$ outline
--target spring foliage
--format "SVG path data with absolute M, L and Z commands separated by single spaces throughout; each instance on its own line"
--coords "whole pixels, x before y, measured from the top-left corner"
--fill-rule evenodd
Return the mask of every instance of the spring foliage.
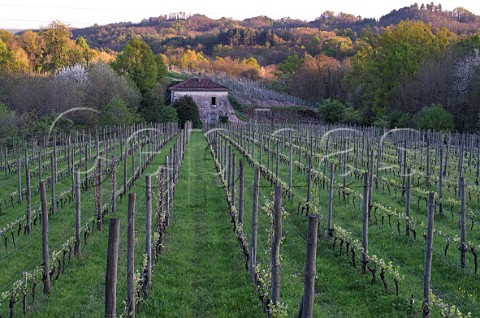
M 193 128 L 200 128 L 201 126 L 200 117 L 199 112 L 197 106 L 193 100 L 192 97 L 187 95 L 181 98 L 174 103 L 173 102 L 173 107 L 177 110 L 178 119 L 183 127 L 187 121 L 192 121 Z

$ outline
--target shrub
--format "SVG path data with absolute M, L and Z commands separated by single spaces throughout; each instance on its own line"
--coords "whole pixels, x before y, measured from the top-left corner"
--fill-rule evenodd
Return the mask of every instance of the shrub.
M 161 123 L 168 122 L 174 122 L 178 121 L 178 117 L 177 112 L 174 107 L 170 106 L 161 106 L 158 112 L 158 122 L 163 122 Z
M 0 139 L 7 138 L 7 137 L 15 135 L 17 132 L 17 118 L 15 117 L 15 113 L 8 110 L 5 104 L 4 104 L 0 102 Z
M 224 115 L 222 116 L 220 116 L 220 122 L 225 124 L 228 123 L 229 119 L 228 116 Z
M 361 112 L 358 110 L 356 110 L 352 107 L 350 106 L 345 108 L 343 121 L 347 123 L 354 124 L 362 124 L 364 120 L 363 121 L 363 116 Z
M 414 122 L 412 119 L 412 115 L 409 113 L 404 112 L 400 110 L 394 110 L 388 115 L 388 119 L 390 123 L 390 128 L 408 128 L 414 126 Z
M 325 122 L 331 124 L 339 122 L 344 120 L 346 107 L 343 103 L 337 100 L 328 98 L 323 101 L 319 106 L 318 111 L 321 119 Z
M 200 115 L 197 106 L 193 100 L 191 96 L 184 96 L 175 102 L 173 105 L 177 112 L 178 118 L 183 128 L 186 121 L 192 121 L 193 128 L 201 128 Z
M 429 129 L 437 131 L 446 130 L 453 131 L 455 128 L 455 124 L 453 116 L 448 112 L 444 110 L 441 104 L 434 104 L 429 107 L 422 110 L 419 114 L 417 121 L 417 127 L 420 129 Z
M 89 87 L 87 93 L 87 102 L 86 106 L 98 109 L 110 102 L 115 96 L 119 96 L 127 105 L 131 111 L 136 111 L 139 107 L 141 99 L 141 95 L 140 92 L 133 82 L 127 78 L 116 73 L 109 65 L 100 62 L 90 67 L 88 74 L 89 80 Z
M 127 105 L 123 99 L 118 96 L 114 96 L 110 102 L 103 107 L 102 112 L 100 116 L 100 125 L 118 125 L 122 124 L 129 125 L 134 123 L 138 121 L 138 115 L 130 111 Z

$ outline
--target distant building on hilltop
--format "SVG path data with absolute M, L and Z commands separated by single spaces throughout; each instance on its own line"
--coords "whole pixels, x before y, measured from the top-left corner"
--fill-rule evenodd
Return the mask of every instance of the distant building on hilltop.
M 192 98 L 197 105 L 200 113 L 200 118 L 202 122 L 211 124 L 219 122 L 221 116 L 228 116 L 229 120 L 234 122 L 238 122 L 238 120 L 234 113 L 233 109 L 228 100 L 228 89 L 225 87 L 207 78 L 196 77 L 198 78 L 191 78 L 170 87 L 171 95 L 171 102 L 173 103 L 182 97 L 187 95 L 192 97 Z

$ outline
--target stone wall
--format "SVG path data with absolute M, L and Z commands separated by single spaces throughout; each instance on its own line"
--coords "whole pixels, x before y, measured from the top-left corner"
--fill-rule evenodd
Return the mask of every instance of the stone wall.
M 200 118 L 203 122 L 213 123 L 219 121 L 220 116 L 229 115 L 228 108 L 230 106 L 228 100 L 228 92 L 218 91 L 172 91 L 171 99 L 173 103 L 174 102 L 184 96 L 188 95 L 192 97 L 192 98 L 199 108 Z

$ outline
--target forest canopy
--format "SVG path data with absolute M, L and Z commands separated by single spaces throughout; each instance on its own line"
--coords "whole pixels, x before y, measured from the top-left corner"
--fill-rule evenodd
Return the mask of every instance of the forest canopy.
M 56 21 L 39 30 L 28 30 L 15 34 L 0 29 L 0 100 L 6 112 L 4 116 L 25 123 L 75 107 L 90 107 L 98 109 L 120 105 L 124 113 L 131 114 L 129 121 L 161 121 L 177 117 L 165 98 L 167 86 L 176 72 L 187 72 L 191 74 L 215 74 L 246 81 L 303 100 L 305 104 L 318 106 L 320 118 L 327 105 L 342 105 L 343 111 L 327 119 L 358 124 L 380 123 L 390 127 L 420 127 L 422 114 L 434 104 L 451 116 L 457 131 L 476 132 L 479 126 L 480 100 L 480 18 L 462 7 L 448 12 L 439 4 L 416 4 L 393 11 L 378 20 L 327 11 L 313 21 L 305 21 L 287 18 L 277 20 L 261 16 L 240 21 L 226 18 L 215 20 L 202 15 L 172 14 L 143 20 L 139 23 L 126 22 L 71 30 L 66 24 Z M 93 115 L 77 115 L 80 123 L 99 123 Z

